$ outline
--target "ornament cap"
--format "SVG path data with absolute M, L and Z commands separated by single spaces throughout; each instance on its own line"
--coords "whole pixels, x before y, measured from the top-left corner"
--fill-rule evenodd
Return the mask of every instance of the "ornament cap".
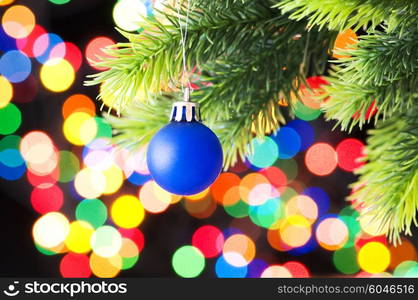
M 181 102 L 177 102 L 173 103 L 173 105 L 171 113 L 170 121 L 181 122 L 183 121 L 190 122 L 196 121 L 201 122 L 200 115 L 199 107 L 198 103 L 191 102 L 187 101 L 179 101 Z

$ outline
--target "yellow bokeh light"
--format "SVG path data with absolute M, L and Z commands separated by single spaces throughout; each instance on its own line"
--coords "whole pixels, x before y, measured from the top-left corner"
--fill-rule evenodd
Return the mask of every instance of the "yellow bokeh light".
M 94 231 L 93 226 L 88 223 L 84 221 L 75 221 L 70 224 L 70 228 L 69 233 L 65 241 L 65 244 L 70 251 L 77 253 L 85 253 L 91 250 L 90 241 L 92 235 Z
M 93 199 L 98 197 L 102 194 L 105 189 L 106 185 L 106 179 L 104 175 L 99 171 L 89 168 L 84 168 L 77 174 L 74 181 L 74 185 L 76 190 L 79 195 L 85 198 L 89 199 Z
M 44 215 L 38 219 L 35 223 L 33 227 L 33 237 L 36 243 L 45 248 L 49 249 L 57 246 L 63 242 L 66 238 L 69 232 L 70 228 L 69 222 L 67 218 L 62 214 L 57 212 L 51 212 Z
M 143 221 L 145 213 L 144 208 L 138 198 L 132 195 L 123 195 L 115 200 L 111 208 L 111 216 L 114 222 L 119 226 L 123 228 L 132 228 L 136 227 Z
M 5 32 L 10 36 L 16 39 L 21 39 L 27 37 L 31 33 L 34 28 L 36 22 L 35 17 L 32 11 L 28 7 L 21 5 L 14 5 L 7 9 L 2 18 L 2 25 Z
M 391 258 L 389 249 L 383 244 L 378 242 L 369 242 L 363 246 L 360 250 L 358 254 L 358 262 L 360 267 L 365 271 L 372 274 L 380 273 L 386 270 L 390 263 Z
M 53 92 L 62 92 L 66 90 L 71 86 L 74 81 L 75 77 L 75 73 L 74 69 L 70 63 L 66 60 L 61 58 L 54 58 L 49 60 L 41 67 L 40 76 L 42 84 L 48 89 Z
M 85 145 L 92 141 L 95 137 L 97 133 L 97 124 L 94 118 L 88 114 L 83 112 L 75 112 L 68 117 L 64 122 L 63 127 L 63 131 L 64 135 L 68 141 L 75 145 L 82 146 L 80 145 Z
M 113 18 L 117 26 L 122 29 L 128 31 L 132 31 L 140 29 L 138 24 L 142 21 L 143 17 L 147 15 L 147 9 L 144 2 L 136 0 L 119 0 L 115 5 L 113 11 Z
M 300 215 L 293 215 L 286 218 L 280 225 L 280 236 L 283 242 L 292 247 L 299 247 L 305 245 L 311 237 L 311 231 L 310 222 L 304 217 Z
M 378 218 L 376 218 L 374 214 L 369 213 L 369 214 L 362 215 L 359 219 L 359 221 L 362 231 L 372 236 L 377 236 L 386 234 L 389 228 L 389 223 L 387 222 L 383 222 Z
M 206 197 L 210 189 L 209 190 L 209 186 L 208 188 L 199 193 L 192 195 L 186 196 L 186 198 L 193 201 L 194 200 L 198 201 L 199 200 L 200 200 L 205 197 Z
M 94 275 L 101 278 L 112 278 L 118 275 L 122 267 L 122 259 L 120 255 L 116 255 L 112 257 L 108 258 L 105 258 L 98 255 L 94 253 L 92 253 L 90 257 L 90 267 Z
M 103 192 L 103 194 L 112 194 L 119 190 L 123 183 L 124 178 L 123 175 L 123 171 L 117 166 L 113 164 L 113 165 L 106 170 L 102 172 L 106 179 L 106 183 L 105 188 Z
M 0 6 L 5 6 L 10 4 L 14 2 L 16 0 L 0 0 Z
M 8 105 L 13 96 L 13 88 L 12 84 L 5 78 L 6 77 L 0 76 L 0 92 L 1 90 L 0 97 L 0 108 L 2 108 Z

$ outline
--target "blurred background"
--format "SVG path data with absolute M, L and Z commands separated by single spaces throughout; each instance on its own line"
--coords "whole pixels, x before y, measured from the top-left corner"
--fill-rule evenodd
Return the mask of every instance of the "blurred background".
M 365 131 L 348 134 L 332 129 L 335 124 L 324 121 L 317 103 L 301 91 L 303 102 L 298 102 L 296 117 L 274 134 L 261 141 L 254 140 L 255 153 L 221 175 L 209 190 L 190 197 L 172 195 L 158 187 L 151 179 L 145 161 L 146 148 L 132 153 L 123 148 L 118 150 L 109 142 L 113 131 L 102 117 L 101 104 L 95 100 L 100 87 L 83 87 L 86 75 L 101 71 L 91 64 L 104 54 L 102 48 L 124 40 L 114 27 L 133 32 L 140 31 L 136 24 L 141 16 L 153 18 L 155 8 L 163 9 L 164 1 L 134 0 L 50 0 L 26 1 L 0 0 L 0 224 L 1 238 L 0 275 L 4 277 L 22 276 L 51 277 L 178 277 L 304 277 L 345 276 L 361 277 L 418 276 L 417 247 L 417 231 L 396 248 L 385 239 L 385 228 L 373 223 L 372 219 L 359 222 L 357 203 L 344 200 L 350 193 L 349 185 L 356 179 L 352 172 L 359 166 L 364 145 Z M 307 80 L 313 90 L 327 82 L 320 77 L 312 77 Z

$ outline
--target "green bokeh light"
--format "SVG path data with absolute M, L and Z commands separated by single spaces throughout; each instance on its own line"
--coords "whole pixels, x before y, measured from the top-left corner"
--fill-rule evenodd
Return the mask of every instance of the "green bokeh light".
M 225 206 L 224 207 L 225 211 L 231 216 L 235 218 L 242 218 L 248 216 L 248 204 L 241 200 L 238 201 L 238 202 L 233 205 Z
M 97 126 L 97 133 L 95 138 L 111 138 L 112 136 L 112 129 L 109 123 L 104 119 L 99 117 L 98 117 L 93 118 L 95 119 Z
M 173 268 L 177 275 L 186 278 L 193 278 L 198 276 L 203 270 L 205 266 L 205 260 L 203 254 L 196 248 L 190 245 L 186 245 L 181 247 L 182 248 L 177 249 L 172 258 L 172 264 Z
M 353 274 L 359 271 L 360 269 L 357 262 L 357 253 L 354 247 L 350 247 L 352 248 L 343 248 L 334 252 L 333 257 L 333 261 L 335 266 L 337 270 L 344 274 Z
M 414 261 L 406 260 L 408 261 L 404 261 L 397 266 L 394 271 L 393 274 L 394 277 L 418 277 L 418 263 Z
M 135 265 L 139 258 L 139 255 L 135 255 L 137 256 L 129 257 L 122 257 L 122 265 L 121 269 L 124 270 L 130 269 L 131 268 Z
M 249 215 L 252 221 L 257 225 L 265 228 L 269 228 L 277 222 L 283 215 L 283 207 L 282 202 L 280 198 L 271 198 L 261 205 L 255 206 L 250 206 L 249 211 Z
M 0 151 L 2 151 L 8 149 L 18 149 L 21 139 L 21 137 L 16 135 L 9 135 L 0 140 Z
M 20 127 L 22 119 L 21 112 L 14 104 L 10 103 L 8 105 L 2 108 L 0 108 L 0 134 L 5 135 L 11 134 L 13 133 Z
M 67 3 L 71 1 L 72 0 L 49 0 L 50 2 L 58 5 L 62 5 Z
M 85 199 L 78 204 L 76 210 L 76 219 L 85 221 L 91 224 L 95 228 L 102 226 L 105 222 L 107 218 L 107 208 L 105 204 L 101 200 L 97 199 Z
M 70 181 L 74 179 L 75 176 L 80 169 L 80 163 L 76 155 L 69 151 L 60 151 L 59 154 L 59 171 L 60 169 L 59 177 L 59 181 L 65 183 Z
M 302 103 L 299 100 L 296 104 L 295 109 L 295 114 L 298 118 L 303 120 L 306 121 L 311 121 L 316 119 L 320 116 L 321 112 L 321 110 L 319 109 L 313 109 L 306 106 Z

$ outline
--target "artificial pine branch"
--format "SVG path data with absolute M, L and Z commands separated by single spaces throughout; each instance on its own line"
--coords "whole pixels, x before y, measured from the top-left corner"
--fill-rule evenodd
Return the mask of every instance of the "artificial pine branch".
M 405 32 L 405 28 L 415 21 L 415 16 L 418 10 L 418 2 L 414 0 L 282 0 L 275 6 L 280 8 L 285 13 L 290 13 L 290 18 L 297 20 L 309 19 L 309 27 L 316 25 L 322 28 L 341 31 L 350 28 L 356 31 L 362 27 L 371 29 L 372 30 L 383 22 L 387 23 L 389 32 L 395 31 L 395 27 L 399 29 L 398 34 Z
M 411 225 L 418 226 L 416 217 L 418 208 L 418 107 L 416 106 L 409 111 L 380 123 L 375 130 L 370 130 L 365 160 L 368 162 L 356 172 L 361 178 L 352 186 L 357 189 L 349 198 L 353 200 L 357 199 L 363 207 L 363 216 L 369 214 L 375 217 L 374 222 L 379 222 L 382 228 L 386 226 L 389 230 L 389 239 L 395 243 L 399 242 L 401 231 L 411 236 Z
M 224 167 L 227 168 L 235 163 L 240 156 L 243 160 L 252 150 L 249 146 L 254 134 L 259 137 L 266 135 L 266 128 L 274 132 L 285 119 L 282 109 L 277 105 L 280 100 L 292 108 L 291 94 L 295 95 L 307 72 L 323 72 L 327 59 L 327 50 L 336 33 L 313 31 L 306 33 L 306 22 L 297 22 L 290 20 L 278 10 L 270 7 L 271 1 L 243 1 L 216 1 L 207 8 L 203 1 L 191 1 L 191 7 L 198 7 L 198 11 L 190 11 L 190 22 L 188 31 L 187 48 L 188 66 L 197 65 L 202 70 L 201 82 L 196 83 L 202 87 L 193 94 L 193 100 L 200 103 L 204 120 L 218 134 L 224 149 Z M 166 107 L 167 93 L 159 98 L 158 93 L 163 88 L 157 84 L 175 82 L 181 71 L 180 60 L 172 62 L 167 61 L 168 57 L 161 59 L 165 54 L 159 47 L 171 49 L 169 53 L 179 55 L 182 51 L 178 40 L 166 38 L 167 32 L 173 37 L 180 38 L 178 20 L 170 14 L 166 14 L 170 24 L 163 25 L 156 37 L 141 34 L 127 36 L 132 41 L 112 55 L 118 55 L 123 49 L 123 54 L 116 58 L 105 60 L 98 65 L 111 68 L 99 74 L 91 83 L 103 82 L 102 95 L 121 95 L 122 91 L 129 90 L 119 103 L 127 108 L 120 119 L 108 117 L 111 124 L 118 133 L 113 141 L 118 144 L 136 146 L 143 144 L 167 121 L 159 114 L 154 114 L 156 104 Z M 147 91 L 150 97 L 157 95 L 157 99 L 148 98 L 149 103 L 128 104 L 139 91 Z M 145 55 L 137 49 L 136 40 L 140 41 L 140 45 L 147 44 L 140 38 L 151 39 L 151 43 L 160 42 L 153 51 L 144 51 Z M 166 62 L 165 66 L 155 67 L 160 59 Z M 144 63 L 136 71 L 135 62 Z M 135 49 L 135 53 L 125 51 L 129 48 Z M 149 74 L 149 81 L 142 80 Z M 177 92 L 173 91 L 173 97 L 177 98 Z M 186 15 L 183 6 L 181 14 Z M 176 12 L 176 8 L 171 8 L 171 12 Z M 148 21 L 152 24 L 160 21 Z M 121 63 L 129 60 L 129 64 Z
M 339 52 L 350 57 L 338 60 L 337 65 L 328 80 L 331 84 L 324 88 L 326 92 L 323 97 L 329 97 L 329 100 L 325 102 L 323 107 L 327 119 L 336 119 L 343 129 L 351 129 L 356 125 L 361 126 L 371 120 L 372 114 L 366 113 L 373 105 L 378 108 L 374 118 L 376 122 L 380 117 L 389 118 L 393 115 L 408 110 L 416 104 L 418 96 L 418 49 L 418 24 L 416 24 L 401 36 L 396 33 L 378 32 L 372 35 L 361 36 L 355 48 L 341 52 Z
M 179 10 L 182 21 L 180 25 L 175 7 L 168 7 L 168 11 L 163 13 L 156 19 L 146 19 L 140 24 L 143 30 L 140 34 L 121 33 L 128 39 L 129 43 L 119 43 L 105 51 L 113 58 L 104 58 L 96 65 L 110 69 L 90 76 L 91 80 L 86 82 L 86 85 L 102 84 L 99 98 L 114 99 L 109 101 L 116 110 L 122 111 L 129 102 L 136 98 L 140 90 L 146 99 L 153 94 L 175 87 L 182 71 L 180 26 L 184 27 L 188 9 L 183 5 Z M 188 30 L 186 45 L 187 66 L 191 68 L 202 65 L 223 55 L 237 55 L 247 48 L 263 39 L 266 29 L 277 26 L 290 21 L 274 9 L 270 8 L 270 2 L 266 0 L 260 1 L 243 0 L 239 1 L 216 1 L 210 5 L 203 1 L 190 1 L 194 9 L 189 12 Z

